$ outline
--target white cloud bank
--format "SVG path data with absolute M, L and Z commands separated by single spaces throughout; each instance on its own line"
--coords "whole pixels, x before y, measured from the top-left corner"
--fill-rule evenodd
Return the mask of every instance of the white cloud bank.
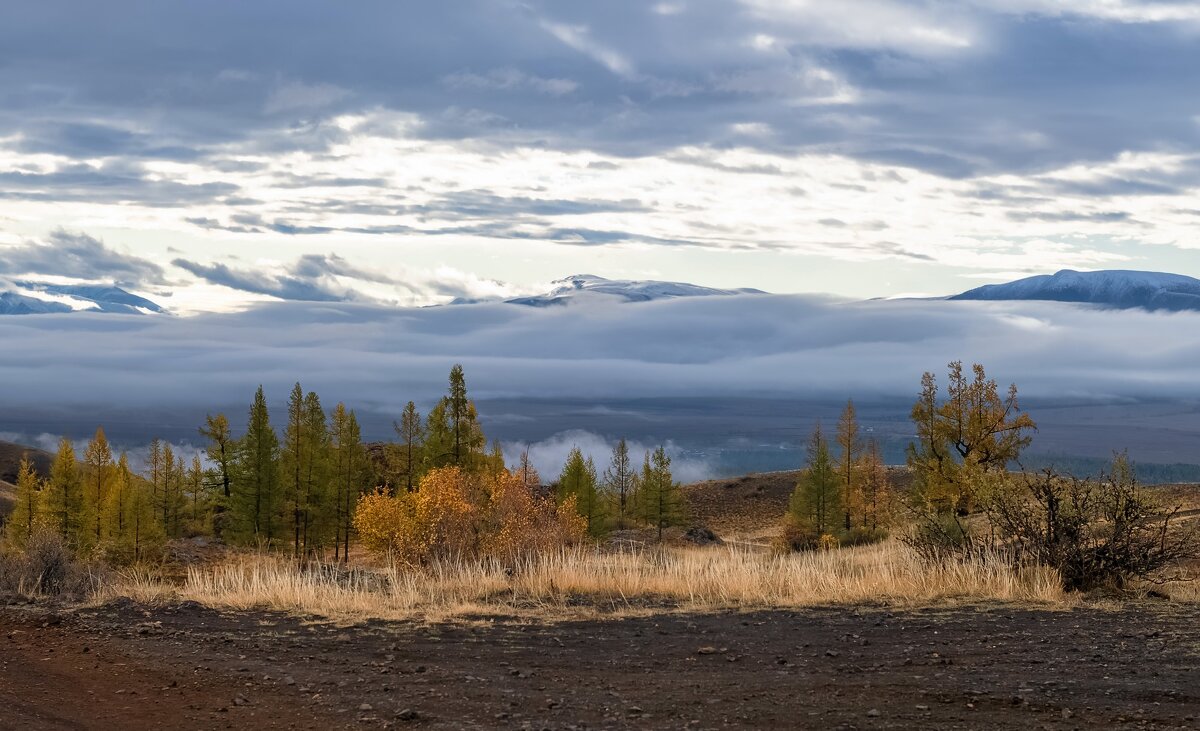
M 1014 381 L 1029 395 L 1090 398 L 1200 395 L 1194 364 L 1200 360 L 1200 315 L 1097 310 L 1065 304 L 922 301 L 835 302 L 796 296 L 705 297 L 633 305 L 600 303 L 543 309 L 498 304 L 412 309 L 341 303 L 284 303 L 259 306 L 248 311 L 181 318 L 126 318 L 97 315 L 41 316 L 0 320 L 5 355 L 0 361 L 0 397 L 7 406 L 130 408 L 242 404 L 260 382 L 279 400 L 297 379 L 332 403 L 340 400 L 362 409 L 396 413 L 408 399 L 427 400 L 441 393 L 450 364 L 463 362 L 476 398 L 620 398 L 740 396 L 839 397 L 909 396 L 925 370 L 943 371 L 949 359 L 983 362 L 1002 383 Z
M 591 458 L 595 465 L 598 479 L 603 479 L 604 471 L 608 468 L 616 441 L 592 432 L 583 430 L 570 430 L 533 443 L 516 442 L 504 444 L 505 463 L 511 466 L 519 465 L 522 451 L 528 451 L 530 461 L 538 472 L 544 484 L 550 484 L 556 480 L 572 448 L 579 448 L 585 458 Z M 708 479 L 714 473 L 712 460 L 687 455 L 675 442 L 668 441 L 663 445 L 672 462 L 672 475 L 677 480 L 685 483 Z M 630 457 L 635 469 L 639 468 L 643 457 L 659 446 L 635 441 L 627 441 Z

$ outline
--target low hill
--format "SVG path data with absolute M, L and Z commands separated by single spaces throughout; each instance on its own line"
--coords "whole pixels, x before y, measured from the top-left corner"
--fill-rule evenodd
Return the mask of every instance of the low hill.
M 27 455 L 32 462 L 35 470 L 41 477 L 47 477 L 54 459 L 54 455 L 36 448 L 9 442 L 0 441 L 0 482 L 16 483 L 22 457 Z
M 758 473 L 685 485 L 683 489 L 689 506 L 689 522 L 707 527 L 725 539 L 749 539 L 769 534 L 779 528 L 791 495 L 800 476 L 800 471 Z
M 790 498 L 803 472 L 797 471 L 755 473 L 742 476 L 706 481 L 682 486 L 690 509 L 689 523 L 707 527 L 726 540 L 760 543 L 778 534 L 787 511 Z M 888 474 L 894 490 L 907 490 L 912 480 L 906 467 L 888 467 Z

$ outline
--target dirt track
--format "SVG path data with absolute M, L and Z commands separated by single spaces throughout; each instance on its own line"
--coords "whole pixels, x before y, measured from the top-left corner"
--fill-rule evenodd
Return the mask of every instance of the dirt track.
M 149 611 L 125 604 L 51 616 L 36 608 L 0 608 L 0 729 L 301 728 L 731 728 L 1190 728 L 1200 724 L 1200 608 L 1150 604 L 1115 610 L 1035 611 L 1003 606 L 906 611 L 836 609 L 648 618 L 550 624 L 510 620 L 427 626 L 407 623 L 370 623 L 348 628 L 261 613 L 219 613 L 192 605 Z

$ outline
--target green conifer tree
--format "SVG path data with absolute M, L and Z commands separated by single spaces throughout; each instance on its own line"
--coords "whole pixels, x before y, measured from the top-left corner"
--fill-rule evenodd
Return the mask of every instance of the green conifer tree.
M 213 478 L 208 482 L 215 482 L 219 491 L 213 503 L 213 533 L 220 538 L 226 523 L 224 515 L 232 499 L 232 475 L 236 449 L 236 443 L 231 434 L 228 418 L 223 413 L 215 416 L 207 415 L 205 425 L 200 430 L 200 434 L 208 440 L 205 450 L 206 457 L 213 466 L 212 472 Z
M 419 482 L 422 472 L 421 466 L 422 462 L 421 454 L 423 445 L 424 429 L 421 419 L 414 402 L 408 401 L 400 420 L 393 426 L 400 441 L 392 449 L 389 455 L 394 487 L 398 490 L 402 486 L 406 492 L 412 492 Z
M 85 511 L 90 534 L 85 542 L 93 546 L 100 545 L 102 538 L 102 515 L 112 468 L 112 453 L 102 427 L 98 427 L 96 432 L 85 451 L 84 460 L 87 470 L 86 480 Z
M 6 537 L 9 544 L 19 550 L 25 549 L 39 524 L 38 517 L 41 483 L 27 454 L 21 459 L 18 473 L 14 508 L 5 526 Z
M 844 530 L 848 532 L 853 526 L 856 499 L 858 496 L 857 481 L 863 449 L 854 403 L 851 399 L 847 404 L 839 420 L 836 437 L 840 450 L 837 471 L 842 488 L 840 500 L 844 519 L 843 524 Z M 861 509 L 858 517 L 860 525 L 862 521 Z
M 795 524 L 808 530 L 817 538 L 837 533 L 842 516 L 841 493 L 839 481 L 829 451 L 828 444 L 818 423 L 815 427 L 808 444 L 808 457 L 806 469 L 794 492 L 789 505 L 789 517 Z
M 129 466 L 127 453 L 122 453 L 118 458 L 114 471 L 112 483 L 108 493 L 104 511 L 105 517 L 105 540 L 115 546 L 121 543 L 131 522 L 131 509 L 133 498 L 134 478 Z
M 663 529 L 678 524 L 684 519 L 684 507 L 682 491 L 679 483 L 674 481 L 671 469 L 671 459 L 666 453 L 664 447 L 660 446 L 651 454 L 647 454 L 644 463 L 638 491 L 637 500 L 643 520 L 657 531 L 658 540 L 662 541 Z
M 279 440 L 271 425 L 263 388 L 259 386 L 249 416 L 246 434 L 237 445 L 232 494 L 233 525 L 238 538 L 243 542 L 261 541 L 269 546 L 280 538 L 279 512 L 280 508 Z
M 603 535 L 608 530 L 608 521 L 604 503 L 597 489 L 597 479 L 595 467 L 591 457 L 585 458 L 578 447 L 572 447 L 558 480 L 556 496 L 560 504 L 573 496 L 579 514 L 586 520 L 589 534 L 595 537 Z
M 327 537 L 331 538 L 334 525 L 333 506 L 329 488 L 330 438 L 326 416 L 316 392 L 310 392 L 305 396 L 302 423 L 302 431 L 305 443 L 303 452 L 304 468 L 303 474 L 301 550 L 306 554 L 327 544 Z
M 348 560 L 349 543 L 358 498 L 366 491 L 368 470 L 366 451 L 361 441 L 361 431 L 354 411 L 347 411 L 343 403 L 339 403 L 335 408 L 330 422 L 331 446 L 331 469 L 334 488 L 333 502 L 335 507 L 335 559 Z
M 637 488 L 637 473 L 631 461 L 626 440 L 622 438 L 614 447 L 610 464 L 604 474 L 604 487 L 613 504 L 617 530 L 624 530 L 627 526 L 628 520 L 633 508 L 632 502 Z
M 68 438 L 63 437 L 51 469 L 50 478 L 43 493 L 44 508 L 48 526 L 64 540 L 68 546 L 78 550 L 81 546 L 84 528 L 83 515 L 84 499 L 82 478 L 73 445 Z

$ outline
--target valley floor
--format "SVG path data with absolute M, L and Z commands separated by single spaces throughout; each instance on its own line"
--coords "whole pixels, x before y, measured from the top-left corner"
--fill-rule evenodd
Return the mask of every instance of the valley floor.
M 654 729 L 778 728 L 862 729 L 1195 728 L 1200 722 L 1200 606 L 1160 602 L 1050 610 L 1003 604 L 916 609 L 846 608 L 659 616 L 560 622 L 486 618 L 437 624 L 371 621 L 350 626 L 263 612 L 220 612 L 189 603 L 150 608 L 123 600 L 101 607 L 56 612 L 32 605 L 0 607 L 0 728 L 9 729 L 411 728 Z

